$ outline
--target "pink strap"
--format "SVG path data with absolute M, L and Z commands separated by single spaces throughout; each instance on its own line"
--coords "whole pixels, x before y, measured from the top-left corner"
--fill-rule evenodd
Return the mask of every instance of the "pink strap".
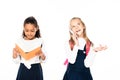
M 68 59 L 66 59 L 64 63 L 64 65 L 68 65 Z
M 90 49 L 90 42 L 87 42 L 86 47 L 86 54 L 87 56 Z

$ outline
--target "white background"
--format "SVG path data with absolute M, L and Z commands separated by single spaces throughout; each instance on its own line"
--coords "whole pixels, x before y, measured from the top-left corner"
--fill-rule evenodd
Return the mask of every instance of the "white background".
M 97 45 L 100 43 L 102 44 L 106 44 L 109 48 L 105 51 L 98 53 L 96 57 L 93 65 L 91 68 L 91 70 L 94 80 L 120 80 L 119 71 L 120 73 L 120 57 L 119 59 L 120 53 L 119 49 L 120 41 L 119 36 L 120 32 L 118 28 L 120 27 L 120 3 L 118 1 L 112 0 L 59 0 L 0 0 L 0 80 L 15 80 L 17 73 L 19 65 L 20 64 L 15 64 L 12 60 L 12 48 L 13 50 L 15 40 L 22 34 L 23 24 L 24 19 L 30 16 L 34 16 L 37 20 L 40 27 L 42 37 L 43 37 L 46 46 L 47 56 L 48 57 L 47 62 L 42 64 L 44 76 L 44 80 L 62 80 L 66 68 L 63 64 L 66 57 L 65 56 L 64 43 L 68 40 L 69 36 L 68 31 L 69 21 L 72 17 L 76 16 L 81 18 L 86 25 L 87 29 L 87 33 L 90 39 Z

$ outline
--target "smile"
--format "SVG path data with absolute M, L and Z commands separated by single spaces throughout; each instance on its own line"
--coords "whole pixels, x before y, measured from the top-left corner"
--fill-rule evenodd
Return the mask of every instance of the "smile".
M 82 30 L 77 30 L 79 31 L 75 31 L 78 32 Z

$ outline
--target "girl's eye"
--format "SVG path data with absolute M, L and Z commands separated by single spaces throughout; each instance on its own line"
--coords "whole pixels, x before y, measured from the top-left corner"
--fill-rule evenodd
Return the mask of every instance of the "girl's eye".
M 32 29 L 31 32 L 36 32 L 36 29 Z
M 74 27 L 76 26 L 71 26 Z
M 28 30 L 23 30 L 26 32 L 28 32 Z
M 35 32 L 35 30 L 23 30 L 26 32 Z
M 31 32 L 34 32 L 34 30 L 31 30 Z
M 77 24 L 80 25 L 80 23 Z

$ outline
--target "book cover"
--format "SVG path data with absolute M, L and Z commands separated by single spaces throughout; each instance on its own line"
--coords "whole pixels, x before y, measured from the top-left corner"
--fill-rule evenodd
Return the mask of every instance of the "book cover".
M 38 52 L 41 53 L 42 53 L 41 48 L 42 47 L 37 47 L 37 48 L 29 52 L 24 52 L 17 44 L 16 47 L 22 57 L 26 60 L 28 60 L 34 57 L 35 57 Z

